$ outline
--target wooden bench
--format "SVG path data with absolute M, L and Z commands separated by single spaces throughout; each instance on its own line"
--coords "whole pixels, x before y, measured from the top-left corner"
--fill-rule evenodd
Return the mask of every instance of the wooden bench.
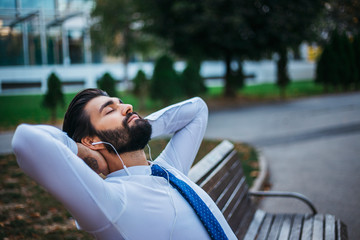
M 189 173 L 189 177 L 206 191 L 213 199 L 223 213 L 238 239 L 303 239 L 326 240 L 347 239 L 347 230 L 345 225 L 338 219 L 331 215 L 325 214 L 318 214 L 314 206 L 307 198 L 300 194 L 294 193 L 250 191 L 245 179 L 238 153 L 234 150 L 234 146 L 230 142 L 225 140 L 195 165 L 192 168 Z M 254 196 L 265 196 L 263 195 L 276 196 L 294 197 L 303 201 L 311 208 L 313 214 L 278 214 L 268 213 L 258 208 Z

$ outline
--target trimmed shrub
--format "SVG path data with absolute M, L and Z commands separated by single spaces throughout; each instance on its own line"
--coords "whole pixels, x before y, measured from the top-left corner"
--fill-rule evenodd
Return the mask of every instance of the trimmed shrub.
M 167 104 L 174 99 L 183 95 L 182 87 L 179 79 L 180 79 L 173 67 L 174 62 L 169 56 L 163 55 L 156 61 L 154 70 L 153 75 L 151 81 L 151 86 L 150 90 L 151 98 L 163 101 L 163 103 Z
M 133 91 L 134 95 L 138 98 L 139 104 L 139 110 L 144 110 L 145 108 L 145 101 L 148 94 L 149 89 L 148 91 L 149 85 L 148 80 L 146 77 L 145 73 L 141 70 L 140 69 L 137 73 L 137 74 L 133 80 L 134 86 Z
M 62 85 L 60 80 L 56 74 L 55 73 L 51 73 L 47 80 L 47 91 L 44 97 L 43 102 L 43 106 L 51 110 L 51 120 L 54 124 L 56 121 L 56 110 L 59 105 L 64 107 L 64 95 L 62 91 Z
M 354 85 L 355 89 L 360 89 L 360 34 L 359 34 L 355 36 L 353 41 L 352 44 L 354 55 L 354 65 L 355 67 L 358 71 L 357 77 L 355 79 Z
M 351 44 L 350 40 L 345 33 L 339 34 L 337 30 L 336 30 L 331 34 L 331 38 L 328 44 L 324 46 L 324 49 L 317 63 L 316 76 L 316 82 L 322 84 L 326 92 L 331 86 L 335 90 L 340 90 L 340 88 L 345 91 L 353 88 L 354 86 L 357 87 L 359 76 L 359 67 L 356 52 L 356 44 Z
M 187 97 L 191 97 L 196 96 L 206 91 L 206 87 L 205 87 L 203 79 L 200 74 L 200 61 L 197 61 L 192 59 L 188 61 L 187 66 L 184 70 L 181 76 L 181 80 L 183 89 Z
M 98 87 L 99 88 L 108 93 L 109 96 L 113 97 L 117 97 L 116 88 L 116 82 L 114 78 L 108 73 L 105 73 L 100 79 L 97 83 Z

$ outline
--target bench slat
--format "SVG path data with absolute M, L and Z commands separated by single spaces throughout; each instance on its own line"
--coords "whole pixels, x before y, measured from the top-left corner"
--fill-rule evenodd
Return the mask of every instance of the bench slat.
M 257 210 L 252 220 L 250 225 L 244 238 L 244 240 L 253 240 L 255 239 L 262 224 L 264 220 L 266 214 L 265 212 L 261 210 Z
M 331 215 L 326 215 L 325 218 L 325 239 L 328 240 L 335 240 L 336 238 L 336 230 L 335 225 L 336 227 L 335 217 Z
M 246 188 L 245 180 L 243 177 L 238 183 L 237 187 L 236 188 L 224 206 L 221 210 L 223 213 L 226 219 L 230 219 L 231 216 L 236 212 L 236 208 L 242 200 L 243 199 L 246 197 L 246 192 L 245 194 Z
M 206 178 L 206 179 L 201 182 L 202 183 L 197 182 L 201 188 L 203 188 L 206 192 L 210 192 L 212 189 L 218 182 L 228 171 L 233 163 L 237 161 L 237 152 L 235 151 L 231 151 L 225 158 L 222 163 L 219 164 Z
M 244 229 L 246 225 L 246 228 L 250 225 L 251 221 L 256 210 L 252 205 L 252 204 L 249 198 L 245 196 L 245 197 L 241 199 L 236 207 L 234 212 L 230 218 L 228 223 L 231 223 L 234 228 L 235 233 L 240 231 L 240 229 Z
M 231 180 L 231 181 L 225 188 L 218 198 L 216 200 L 216 204 L 221 208 L 223 208 L 228 200 L 231 196 L 235 190 L 237 186 L 240 181 L 245 181 L 245 179 L 242 174 L 235 174 Z M 243 182 L 242 184 L 244 184 Z
M 274 215 L 272 214 L 267 213 L 264 220 L 259 233 L 256 239 L 259 240 L 263 240 L 267 239 L 268 234 L 272 223 L 273 221 Z
M 347 232 L 346 225 L 331 215 L 287 214 L 279 214 L 267 213 L 257 208 L 253 202 L 248 192 L 249 187 L 246 182 L 239 156 L 231 142 L 224 141 L 214 149 L 189 171 L 189 177 L 205 190 L 216 203 L 238 239 L 253 240 L 258 239 L 303 240 L 336 240 L 347 239 Z
M 244 239 L 244 237 L 252 221 L 254 215 L 256 211 L 256 209 L 251 207 L 249 211 L 246 211 L 246 213 L 243 217 L 239 219 L 240 223 L 240 224 L 237 228 L 235 232 L 235 236 L 236 235 L 238 239 Z
M 337 232 L 337 239 L 340 240 L 344 239 L 348 239 L 346 227 L 340 220 L 336 220 Z
M 291 230 L 290 238 L 288 239 L 292 240 L 296 240 L 300 239 L 302 227 L 303 226 L 304 216 L 299 214 L 296 214 L 294 218 Z
M 224 196 L 231 188 L 233 189 L 236 187 L 237 183 L 243 176 L 243 174 L 241 168 L 241 163 L 238 161 L 234 161 L 231 167 L 236 167 L 234 168 L 228 169 L 227 171 L 223 173 L 222 171 L 217 174 L 219 176 L 214 177 L 214 179 L 218 179 L 217 182 L 209 182 L 209 184 L 215 184 L 212 186 L 203 186 L 208 189 L 209 189 L 208 193 L 212 196 L 218 196 L 215 198 L 216 202 L 220 201 Z
M 292 225 L 293 215 L 289 214 L 284 214 L 283 217 L 283 221 L 278 238 L 280 240 L 288 240 L 290 236 L 291 227 Z
M 318 214 L 314 216 L 313 228 L 313 232 L 312 239 L 315 240 L 323 240 L 324 219 L 324 215 L 320 214 Z
M 276 214 L 275 217 L 271 226 L 269 234 L 268 239 L 277 239 L 281 229 L 283 221 L 283 215 L 281 214 Z
M 208 173 L 209 173 L 234 149 L 234 145 L 228 141 L 224 140 L 216 147 L 210 152 L 200 161 L 191 168 L 188 174 L 188 176 L 192 181 L 197 183 L 199 184 L 203 179 L 207 177 Z
M 305 216 L 304 221 L 302 232 L 301 239 L 306 240 L 307 240 L 311 239 L 313 231 L 313 222 L 314 218 L 309 216 Z

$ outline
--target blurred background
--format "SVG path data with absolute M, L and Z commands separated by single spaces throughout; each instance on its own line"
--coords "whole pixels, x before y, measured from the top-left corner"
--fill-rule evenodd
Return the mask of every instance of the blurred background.
M 136 110 L 145 115 L 169 104 L 194 96 L 201 96 L 208 104 L 210 113 L 206 139 L 225 139 L 249 143 L 239 146 L 245 156 L 256 156 L 259 149 L 268 161 L 270 178 L 265 186 L 274 190 L 298 191 L 310 197 L 322 213 L 334 214 L 348 224 L 350 239 L 360 239 L 360 214 L 359 205 L 360 197 L 358 189 L 360 165 L 360 121 L 360 0 L 203 0 L 199 1 L 183 0 L 0 0 L 0 163 L 2 171 L 2 188 L 6 189 L 0 195 L 0 226 L 5 228 L 0 236 L 7 237 L 10 231 L 15 239 L 32 236 L 61 237 L 71 233 L 74 237 L 88 236 L 68 229 L 75 229 L 70 216 L 48 197 L 38 197 L 36 204 L 25 199 L 43 194 L 18 171 L 10 144 L 13 131 L 19 123 L 43 123 L 61 126 L 66 107 L 79 89 L 99 87 L 133 105 Z M 269 211 L 307 211 L 291 203 L 262 201 L 262 207 Z M 257 177 L 258 165 L 251 162 L 248 173 L 249 177 Z M 38 206 L 37 210 L 25 211 L 30 204 Z M 37 222 L 49 227 L 40 231 Z M 161 142 L 159 152 L 167 142 Z M 209 147 L 217 144 L 206 142 Z M 23 228 L 31 222 L 31 227 Z
M 53 120 L 62 117 L 64 110 L 55 110 L 59 106 L 66 105 L 73 95 L 67 95 L 89 87 L 101 87 L 113 94 L 117 91 L 122 91 L 125 98 L 130 93 L 140 99 L 134 104 L 142 110 L 200 94 L 213 100 L 216 96 L 215 107 L 230 98 L 225 104 L 230 104 L 241 97 L 244 102 L 263 99 L 274 100 L 325 93 L 358 90 L 360 85 L 359 2 L 355 0 L 311 1 L 257 1 L 222 0 L 190 1 L 142 0 L 129 1 L 123 0 L 112 1 L 108 0 L 0 0 L 0 96 L 26 95 L 30 94 L 39 96 L 58 87 L 59 94 L 48 93 L 53 99 L 49 107 Z M 1 116 L 13 116 L 12 107 L 1 106 Z M 16 126 L 20 120 L 14 119 L 1 125 Z M 2 98 L 2 102 L 12 102 L 12 98 Z M 28 102 L 38 102 L 40 98 L 35 98 Z M 38 110 L 33 109 L 37 116 L 42 115 Z M 42 121 L 51 117 L 45 114 Z
M 354 74 L 347 81 L 336 80 L 328 81 L 336 88 L 350 89 L 355 87 L 359 54 L 358 48 L 353 50 L 359 30 L 359 4 L 357 0 L 337 1 L 251 1 L 211 0 L 195 2 L 183 1 L 138 0 L 134 1 L 57 0 L 0 0 L 0 94 L 25 93 L 45 93 L 47 89 L 47 79 L 52 72 L 56 73 L 61 81 L 65 92 L 76 91 L 84 87 L 97 87 L 96 83 L 105 73 L 109 73 L 116 81 L 116 88 L 122 90 L 133 88 L 132 80 L 139 70 L 143 70 L 147 77 L 151 80 L 156 60 L 165 56 L 175 62 L 174 68 L 176 72 L 181 73 L 189 63 L 199 70 L 205 86 L 224 86 L 224 96 L 234 96 L 237 90 L 247 85 L 268 82 L 276 82 L 283 91 L 290 81 L 309 80 L 316 79 L 325 86 L 327 71 L 323 72 L 320 66 L 318 77 L 316 73 L 316 63 L 324 49 L 331 45 L 330 55 L 344 63 L 341 58 L 347 59 L 347 65 L 338 70 L 340 75 L 348 69 Z

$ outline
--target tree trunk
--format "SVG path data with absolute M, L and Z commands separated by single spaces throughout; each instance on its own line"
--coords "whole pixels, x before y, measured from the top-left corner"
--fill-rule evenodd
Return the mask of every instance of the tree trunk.
M 231 98 L 235 97 L 236 95 L 236 88 L 234 85 L 232 81 L 231 74 L 231 54 L 226 54 L 225 59 L 226 70 L 225 77 L 225 86 L 224 97 Z
M 130 88 L 128 72 L 128 65 L 130 57 L 129 41 L 130 35 L 130 31 L 129 27 L 126 27 L 124 30 L 123 35 L 124 43 L 123 43 L 124 61 L 123 60 L 124 68 L 124 81 L 125 91 L 129 91 L 131 90 Z
M 284 100 L 286 97 L 286 86 L 289 84 L 290 80 L 288 76 L 287 67 L 287 60 L 288 62 L 287 55 L 287 51 L 285 47 L 283 48 L 281 48 L 278 52 L 279 56 L 279 60 L 277 62 L 277 84 L 280 89 L 280 96 L 281 100 Z
M 282 86 L 279 87 L 280 94 L 280 98 L 281 100 L 285 100 L 286 98 L 286 87 Z

